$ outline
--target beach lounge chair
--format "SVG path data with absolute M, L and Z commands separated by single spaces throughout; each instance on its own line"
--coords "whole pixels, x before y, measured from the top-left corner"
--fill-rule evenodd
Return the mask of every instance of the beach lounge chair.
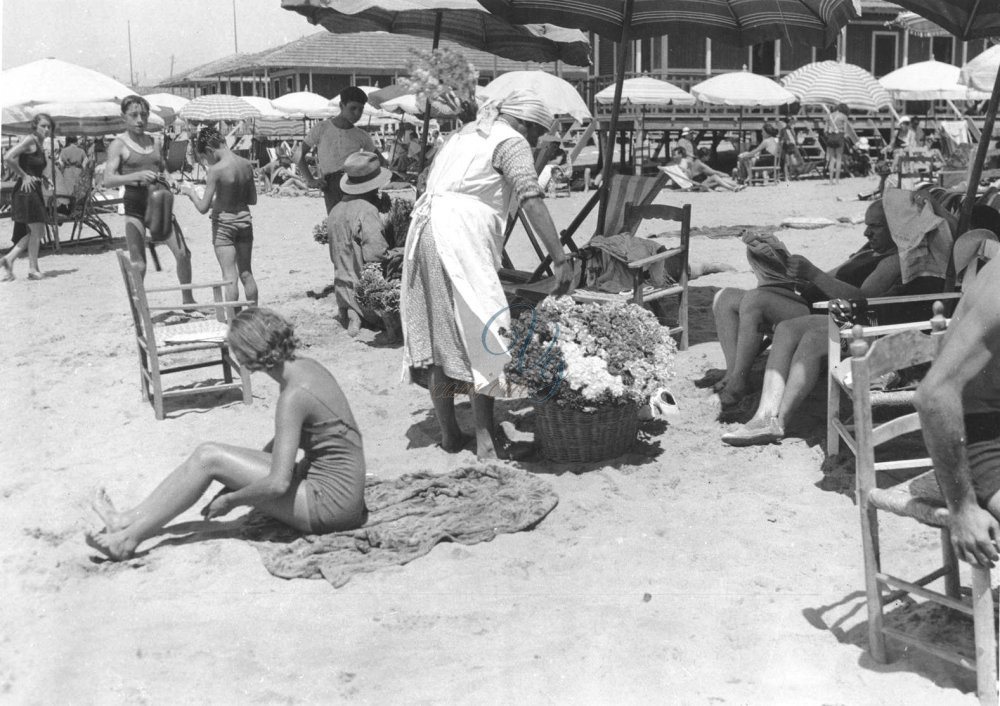
M 868 619 L 868 633 L 871 656 L 879 663 L 887 663 L 886 636 L 976 673 L 979 704 L 997 706 L 997 631 L 989 568 L 975 566 L 971 568 L 971 600 L 965 597 L 960 585 L 959 564 L 950 541 L 949 514 L 932 469 L 902 482 L 898 481 L 900 470 L 929 468 L 931 459 L 906 457 L 876 462 L 875 449 L 920 429 L 920 421 L 916 411 L 880 424 L 874 424 L 870 385 L 873 380 L 894 370 L 932 361 L 941 347 L 946 326 L 942 306 L 935 303 L 930 335 L 911 329 L 883 337 L 868 345 L 859 326 L 851 343 L 851 369 L 854 389 L 854 416 L 857 421 L 856 490 L 860 514 Z M 889 512 L 939 530 L 943 561 L 940 567 L 920 578 L 903 580 L 884 569 L 879 534 L 879 511 Z M 934 642 L 909 628 L 913 622 L 886 621 L 885 606 L 912 595 L 973 617 L 975 655 L 966 655 L 944 642 Z M 927 587 L 942 578 L 944 593 Z
M 146 289 L 138 269 L 125 251 L 117 251 L 133 321 L 138 352 L 142 398 L 152 404 L 157 419 L 165 418 L 164 399 L 231 390 L 241 390 L 243 403 L 252 403 L 250 373 L 232 358 L 224 339 L 235 309 L 253 305 L 247 301 L 224 302 L 223 288 L 228 282 L 217 282 Z M 212 289 L 214 302 L 205 304 L 150 306 L 146 294 L 181 291 L 185 289 Z M 220 366 L 223 378 L 163 390 L 162 375 Z M 171 325 L 155 325 L 152 312 L 195 311 L 206 310 L 215 314 L 215 318 Z M 181 363 L 170 368 L 161 366 L 161 359 L 180 355 Z M 234 380 L 234 369 L 240 380 Z
M 56 221 L 55 226 L 59 227 L 67 223 L 73 223 L 68 241 L 63 241 L 62 245 L 82 244 L 94 240 L 99 240 L 109 243 L 112 239 L 111 229 L 101 217 L 95 202 L 93 184 L 93 164 L 88 164 L 81 172 L 75 183 L 72 193 L 55 195 L 57 199 L 64 200 L 68 207 L 64 210 L 56 208 Z M 84 228 L 94 232 L 84 238 Z

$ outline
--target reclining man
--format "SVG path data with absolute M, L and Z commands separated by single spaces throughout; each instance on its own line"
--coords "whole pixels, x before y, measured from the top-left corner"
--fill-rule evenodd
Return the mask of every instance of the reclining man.
M 921 420 L 923 435 L 932 458 L 938 481 L 950 512 L 951 541 L 959 558 L 973 565 L 992 566 L 998 558 L 997 546 L 1000 541 L 1000 383 L 1000 259 L 994 259 L 981 272 L 956 309 L 941 352 L 917 390 L 915 404 Z

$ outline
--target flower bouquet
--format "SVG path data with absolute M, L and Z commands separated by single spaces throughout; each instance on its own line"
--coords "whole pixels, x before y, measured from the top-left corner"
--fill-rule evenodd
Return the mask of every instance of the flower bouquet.
M 440 103 L 451 112 L 464 121 L 474 119 L 477 107 L 475 94 L 479 73 L 473 64 L 467 61 L 461 53 L 449 48 L 442 48 L 431 50 L 410 50 L 417 57 L 408 63 L 409 77 L 400 79 L 400 83 L 416 94 L 419 104 L 426 104 L 427 100 Z
M 536 433 L 547 456 L 558 461 L 594 461 L 619 455 L 628 449 L 637 437 L 639 407 L 647 403 L 672 377 L 677 345 L 652 312 L 633 304 L 604 305 L 575 303 L 571 297 L 547 297 L 537 308 L 523 312 L 513 319 L 509 330 L 511 361 L 505 369 L 510 385 L 519 387 L 527 397 L 538 404 Z

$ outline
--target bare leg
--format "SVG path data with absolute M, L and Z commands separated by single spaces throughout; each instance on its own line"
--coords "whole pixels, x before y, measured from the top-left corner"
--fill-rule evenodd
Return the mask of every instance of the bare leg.
M 233 490 L 237 490 L 270 474 L 271 455 L 265 452 L 221 444 L 207 443 L 199 446 L 192 455 L 179 466 L 136 508 L 116 515 L 121 528 L 88 536 L 88 544 L 115 560 L 129 558 L 142 541 L 152 536 L 173 519 L 196 503 L 214 480 Z M 293 481 L 288 491 L 278 498 L 261 503 L 256 506 L 265 513 L 302 531 L 309 531 L 306 495 L 299 481 Z
M 30 223 L 29 228 L 30 232 L 27 238 L 27 248 L 29 264 L 29 270 L 28 274 L 29 278 L 37 278 L 43 275 L 39 269 L 38 260 L 38 256 L 41 243 L 45 229 L 44 223 Z
M 144 279 L 147 267 L 145 252 L 145 242 L 144 238 L 145 228 L 143 224 L 137 219 L 132 217 L 126 217 L 125 235 L 127 248 L 129 253 L 132 264 L 138 266 L 140 277 Z
M 457 386 L 464 388 L 465 383 L 454 380 L 446 375 L 441 366 L 432 365 L 429 372 L 429 383 L 431 398 L 442 435 L 441 447 L 449 453 L 456 453 L 462 450 L 471 439 L 469 435 L 463 433 L 457 422 L 454 400 Z
M 214 248 L 221 270 L 223 279 L 228 283 L 224 286 L 224 296 L 227 301 L 236 301 L 239 297 L 238 280 L 239 276 L 237 264 L 237 259 L 236 248 L 232 245 L 218 245 Z
M 717 337 L 723 352 L 727 371 L 733 367 L 735 359 L 738 336 L 740 303 L 747 290 L 732 288 L 724 288 L 715 294 L 713 302 L 713 313 L 715 318 Z
M 13 264 L 27 249 L 30 236 L 30 232 L 20 239 L 3 258 L 0 258 L 0 266 L 4 271 L 3 281 L 11 281 L 15 279 L 13 271 Z
M 477 458 L 481 460 L 496 459 L 498 456 L 497 447 L 502 447 L 502 441 L 497 437 L 498 433 L 494 421 L 494 398 L 484 394 L 478 394 L 471 397 L 476 429 Z
M 347 308 L 346 312 L 347 318 L 347 334 L 351 337 L 356 337 L 360 331 L 361 325 L 361 319 L 359 314 L 352 308 Z
M 783 428 L 794 412 L 798 409 L 814 387 L 819 376 L 823 358 L 828 352 L 827 316 L 809 316 L 807 326 L 796 349 L 789 370 L 784 394 L 781 399 L 781 404 L 775 415 Z
M 176 233 L 172 232 L 170 237 L 164 242 L 173 254 L 176 261 L 178 282 L 183 285 L 192 283 L 192 272 L 190 251 L 187 249 L 186 245 L 182 245 L 180 240 L 176 237 Z M 182 302 L 185 304 L 192 304 L 196 303 L 191 290 L 184 290 L 182 293 Z
M 239 275 L 239 278 L 242 283 L 246 300 L 250 301 L 256 304 L 258 300 L 258 287 L 252 272 L 252 252 L 253 242 L 252 238 L 239 238 L 235 246 L 236 264 Z

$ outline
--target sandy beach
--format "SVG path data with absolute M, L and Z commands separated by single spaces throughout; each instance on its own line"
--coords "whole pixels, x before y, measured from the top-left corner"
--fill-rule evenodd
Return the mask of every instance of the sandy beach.
M 164 422 L 140 398 L 134 336 L 115 254 L 99 246 L 45 250 L 40 267 L 52 277 L 30 282 L 20 260 L 17 281 L 0 285 L 1 355 L 5 369 L 0 415 L 5 441 L 0 458 L 0 595 L 0 702 L 16 704 L 654 704 L 935 705 L 974 703 L 974 676 L 936 659 L 896 647 L 897 662 L 879 666 L 868 654 L 858 510 L 853 500 L 853 464 L 845 458 L 824 463 L 824 393 L 815 393 L 781 445 L 740 449 L 721 444 L 718 399 L 691 382 L 722 360 L 709 305 L 719 287 L 755 284 L 734 225 L 775 226 L 790 217 L 858 218 L 867 206 L 855 196 L 872 188 L 875 179 L 847 179 L 836 187 L 817 181 L 751 188 L 738 193 L 660 193 L 657 203 L 693 204 L 692 261 L 729 263 L 736 268 L 691 282 L 692 346 L 678 358 L 672 389 L 682 408 L 665 429 L 643 434 L 631 453 L 602 465 L 524 464 L 552 485 L 560 503 L 537 528 L 472 546 L 444 543 L 410 565 L 357 576 L 340 590 L 321 580 L 282 580 L 267 573 L 254 546 L 230 536 L 167 534 L 143 545 L 153 551 L 120 565 L 95 561 L 82 535 L 99 526 L 87 503 L 101 485 L 124 507 L 141 499 L 202 440 L 259 447 L 271 437 L 276 389 L 266 377 L 255 376 L 252 406 L 234 396 L 170 405 Z M 323 199 L 262 197 L 255 209 L 254 267 L 263 303 L 293 319 L 308 355 L 328 366 L 343 385 L 363 433 L 369 474 L 390 478 L 416 470 L 442 472 L 476 461 L 472 452 L 449 455 L 437 447 L 437 427 L 426 391 L 399 383 L 401 350 L 370 329 L 351 340 L 334 320 L 334 299 L 310 297 L 333 281 L 327 250 L 312 240 L 312 229 L 323 217 Z M 814 230 L 781 229 L 779 238 L 826 270 L 861 246 L 863 226 L 846 223 Z M 927 572 L 939 555 L 936 532 L 891 519 L 884 521 L 883 552 L 895 569 Z M 180 198 L 175 209 L 193 253 L 195 282 L 219 279 L 207 220 Z M 501 403 L 499 417 L 520 438 L 531 439 L 531 413 Z M 585 202 L 586 194 L 548 200 L 557 226 L 565 227 Z M 164 270 L 146 277 L 150 287 L 176 283 L 172 257 L 161 247 Z M 534 255 L 521 236 L 512 246 L 515 265 L 533 266 Z M 122 248 L 124 218 L 107 217 Z M 11 223 L 1 222 L 0 247 L 10 247 Z M 232 530 L 244 509 L 220 521 L 219 530 Z M 472 429 L 468 402 L 459 407 L 460 423 Z M 597 217 L 593 214 L 578 232 L 590 235 Z M 197 506 L 177 521 L 199 519 Z

